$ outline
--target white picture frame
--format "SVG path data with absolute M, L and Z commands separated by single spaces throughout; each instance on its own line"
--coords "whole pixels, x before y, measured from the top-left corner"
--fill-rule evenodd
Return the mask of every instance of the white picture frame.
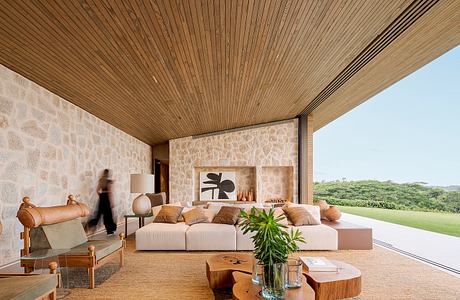
M 199 191 L 200 197 L 200 201 L 236 201 L 237 199 L 236 172 L 228 172 L 214 171 L 212 172 L 200 172 L 200 187 Z

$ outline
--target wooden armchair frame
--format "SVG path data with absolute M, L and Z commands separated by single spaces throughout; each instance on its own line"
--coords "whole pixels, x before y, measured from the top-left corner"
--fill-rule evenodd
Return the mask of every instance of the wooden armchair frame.
M 95 270 L 118 254 L 120 267 L 124 267 L 124 250 L 126 246 L 126 242 L 124 234 L 120 232 L 119 237 L 122 242 L 121 247 L 104 257 L 98 260 L 96 258 L 96 246 L 89 244 L 87 254 L 68 254 L 64 253 L 58 256 L 59 267 L 76 267 L 87 268 L 89 279 L 89 288 L 92 289 L 95 287 Z M 24 241 L 24 248 L 20 250 L 21 259 L 20 261 L 21 265 L 24 269 L 24 273 L 28 273 L 33 272 L 36 264 L 36 261 L 39 260 L 43 263 L 51 262 L 56 256 L 49 259 L 49 262 L 45 259 L 39 259 L 35 260 L 31 259 L 22 259 L 22 257 L 31 254 L 30 247 L 30 230 L 31 228 L 24 226 L 24 231 L 20 234 L 20 238 Z M 24 197 L 23 202 L 20 206 L 20 208 L 37 207 L 30 202 L 29 197 Z M 71 194 L 68 198 L 67 204 L 71 204 L 75 199 Z M 87 243 L 91 243 L 90 239 Z

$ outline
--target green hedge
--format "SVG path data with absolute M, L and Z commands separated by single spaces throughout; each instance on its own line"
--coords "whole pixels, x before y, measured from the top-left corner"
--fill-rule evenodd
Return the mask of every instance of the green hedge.
M 370 200 L 359 200 L 341 199 L 329 197 L 321 197 L 322 200 L 326 200 L 327 203 L 332 205 L 345 206 L 368 207 L 380 208 L 391 209 L 407 209 L 405 206 L 396 204 L 391 202 L 376 201 Z

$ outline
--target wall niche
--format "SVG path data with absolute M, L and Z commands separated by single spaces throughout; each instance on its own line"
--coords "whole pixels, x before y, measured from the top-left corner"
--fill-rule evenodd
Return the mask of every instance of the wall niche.
M 261 179 L 263 187 L 263 193 L 261 201 L 266 202 L 272 200 L 276 200 L 280 199 L 285 200 L 292 202 L 293 200 L 294 176 L 294 168 L 291 166 L 262 166 Z
M 257 191 L 256 168 L 253 166 L 199 166 L 194 168 L 194 178 L 193 182 L 194 188 L 194 201 L 200 201 L 200 172 L 235 172 L 237 192 L 241 192 L 246 191 L 248 192 L 252 190 L 254 195 L 254 201 L 257 201 Z

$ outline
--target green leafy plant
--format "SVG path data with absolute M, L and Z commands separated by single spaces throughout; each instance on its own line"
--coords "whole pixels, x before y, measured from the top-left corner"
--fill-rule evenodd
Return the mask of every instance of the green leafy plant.
M 286 225 L 279 223 L 286 217 L 283 215 L 279 216 L 275 216 L 273 208 L 268 211 L 252 208 L 249 214 L 241 209 L 240 217 L 244 220 L 241 226 L 244 234 L 251 232 L 255 233 L 252 238 L 254 245 L 254 255 L 256 259 L 264 264 L 264 275 L 269 289 L 275 290 L 277 286 L 284 289 L 284 275 L 274 265 L 281 264 L 287 263 L 288 255 L 299 250 L 299 248 L 296 242 L 306 242 L 298 229 L 288 232 Z
M 251 232 L 255 232 L 255 234 L 252 238 L 255 250 L 254 251 L 255 258 L 267 265 L 272 265 L 276 263 L 284 263 L 288 260 L 288 255 L 299 250 L 299 248 L 296 242 L 306 242 L 298 229 L 289 231 L 288 233 L 286 225 L 279 223 L 286 217 L 283 215 L 275 217 L 274 210 L 270 209 L 268 212 L 264 210 L 257 210 L 256 208 L 252 208 L 249 214 L 245 210 L 241 210 L 240 217 L 244 220 L 241 226 L 244 234 Z

